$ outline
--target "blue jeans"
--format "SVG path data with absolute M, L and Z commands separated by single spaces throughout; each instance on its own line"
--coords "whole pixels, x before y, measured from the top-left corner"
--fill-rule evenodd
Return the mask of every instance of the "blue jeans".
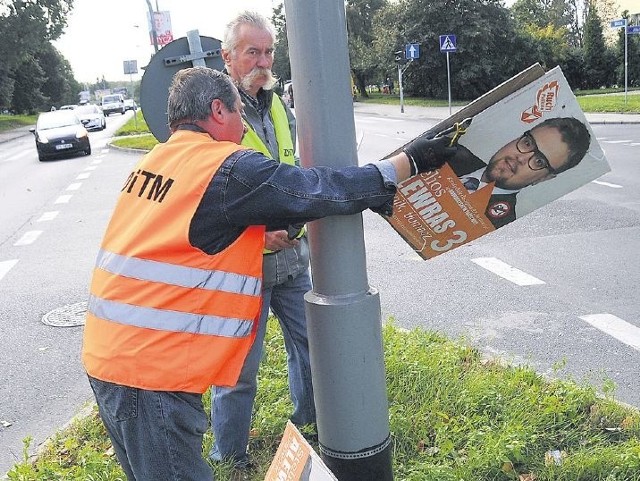
M 99 408 L 99 412 L 113 445 L 117 457 L 129 481 L 212 481 L 214 476 L 211 468 L 202 455 L 202 445 L 203 435 L 208 427 L 208 421 L 202 403 L 200 394 L 173 392 L 151 391 L 123 386 L 88 377 Z
M 256 338 L 243 366 L 238 383 L 233 388 L 221 387 L 212 387 L 212 399 L 211 406 L 212 429 L 215 437 L 214 444 L 209 454 L 213 461 L 232 460 L 238 466 L 245 465 L 248 461 L 247 450 L 253 405 L 257 389 L 257 374 L 262 354 L 269 307 L 278 319 L 283 333 L 287 356 L 289 387 L 294 410 L 290 420 L 297 426 L 316 422 L 304 307 L 304 294 L 312 288 L 307 267 L 300 275 L 285 282 L 263 290 L 263 303 Z

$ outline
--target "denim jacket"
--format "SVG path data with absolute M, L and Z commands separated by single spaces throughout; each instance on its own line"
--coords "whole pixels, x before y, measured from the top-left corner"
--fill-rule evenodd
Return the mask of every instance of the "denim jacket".
M 275 162 L 262 154 L 251 150 L 241 150 L 228 157 L 213 177 L 192 219 L 189 234 L 192 245 L 208 253 L 216 253 L 231 244 L 248 225 L 266 225 L 268 230 L 286 229 L 288 225 L 302 223 L 333 215 L 345 215 L 358 213 L 368 208 L 386 215 L 391 215 L 394 195 L 396 191 L 396 174 L 393 165 L 386 160 L 360 167 L 353 166 L 336 169 L 325 167 L 303 168 Z M 192 135 L 209 135 L 195 132 Z

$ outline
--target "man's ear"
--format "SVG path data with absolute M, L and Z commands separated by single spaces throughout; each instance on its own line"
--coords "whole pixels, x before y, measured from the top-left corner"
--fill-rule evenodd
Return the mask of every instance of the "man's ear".
M 224 105 L 220 99 L 214 99 L 210 105 L 213 120 L 218 123 L 224 123 L 224 118 L 226 111 Z
M 225 65 L 229 65 L 231 58 L 231 52 L 223 49 L 221 51 L 221 56 L 225 64 Z

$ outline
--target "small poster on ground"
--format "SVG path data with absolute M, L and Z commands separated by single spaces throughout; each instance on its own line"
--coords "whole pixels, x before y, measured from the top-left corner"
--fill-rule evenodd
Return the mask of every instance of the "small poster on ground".
M 338 481 L 293 424 L 289 421 L 284 432 L 283 436 L 275 456 L 265 477 L 265 481 Z
M 430 138 L 445 138 L 456 150 L 444 166 L 436 171 L 416 175 L 400 184 L 394 200 L 394 213 L 387 220 L 423 259 L 431 258 L 465 244 L 509 223 L 603 175 L 610 170 L 605 156 L 559 66 L 546 73 L 540 65 L 536 64 L 505 82 L 421 135 Z

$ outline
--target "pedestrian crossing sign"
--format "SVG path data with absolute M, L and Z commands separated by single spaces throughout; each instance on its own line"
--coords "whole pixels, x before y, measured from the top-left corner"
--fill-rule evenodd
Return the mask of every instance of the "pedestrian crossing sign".
M 445 35 L 439 35 L 440 49 L 441 52 L 456 52 L 457 50 L 456 40 L 456 36 L 452 34 Z

